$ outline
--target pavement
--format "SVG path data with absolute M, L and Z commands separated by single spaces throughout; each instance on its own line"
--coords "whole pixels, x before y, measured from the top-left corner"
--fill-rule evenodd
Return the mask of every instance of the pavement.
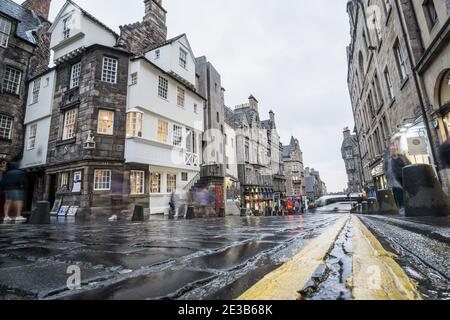
M 169 220 L 162 217 L 153 217 L 146 223 L 116 222 L 78 222 L 56 219 L 48 226 L 14 225 L 0 225 L 0 299 L 38 299 L 141 300 L 150 299 L 225 300 L 237 299 L 248 300 L 270 299 L 279 300 L 293 300 L 438 299 L 450 299 L 450 219 L 412 219 L 384 216 L 358 216 L 342 213 L 318 213 L 287 217 L 230 217 L 219 219 Z M 79 270 L 80 284 L 78 288 L 70 287 L 74 270 Z

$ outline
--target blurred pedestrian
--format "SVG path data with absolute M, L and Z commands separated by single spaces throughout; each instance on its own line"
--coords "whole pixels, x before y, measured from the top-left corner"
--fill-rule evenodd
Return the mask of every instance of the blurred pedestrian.
M 8 171 L 3 176 L 1 184 L 5 191 L 5 199 L 4 212 L 5 214 L 4 221 L 8 222 L 13 220 L 10 215 L 13 208 L 16 215 L 15 222 L 23 222 L 27 220 L 22 216 L 22 212 L 24 199 L 25 193 L 24 195 L 25 185 L 27 180 L 27 176 L 24 171 L 19 169 L 19 165 L 18 162 L 12 162 L 9 166 Z
M 387 180 L 388 187 L 392 190 L 397 206 L 402 214 L 404 213 L 404 205 L 403 182 L 403 168 L 411 164 L 408 159 L 399 153 L 398 147 L 396 143 L 391 143 L 389 151 L 385 154 L 384 159 L 384 169 Z
M 4 215 L 5 194 L 3 187 L 1 187 L 1 182 L 2 184 L 3 177 L 7 170 L 7 162 L 5 161 L 1 161 L 0 164 L 0 219 L 3 219 Z
M 449 168 L 450 166 L 450 137 L 441 145 L 440 150 L 440 152 L 441 158 L 446 168 Z

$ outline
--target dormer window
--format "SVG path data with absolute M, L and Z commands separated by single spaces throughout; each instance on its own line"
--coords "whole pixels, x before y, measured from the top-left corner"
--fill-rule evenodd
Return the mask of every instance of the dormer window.
M 11 22 L 1 17 L 0 18 L 0 46 L 5 48 L 8 46 L 9 38 L 11 31 Z
M 70 31 L 71 16 L 69 16 L 63 20 L 63 38 L 64 40 L 69 38 L 70 37 L 71 29 Z
M 187 53 L 184 49 L 180 48 L 180 53 L 179 62 L 181 67 L 186 68 L 187 66 Z

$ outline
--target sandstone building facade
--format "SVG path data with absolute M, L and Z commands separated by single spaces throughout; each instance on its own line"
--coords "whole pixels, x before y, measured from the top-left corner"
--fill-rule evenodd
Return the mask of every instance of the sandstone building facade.
M 358 139 L 357 135 L 351 133 L 350 128 L 345 128 L 343 134 L 344 135 L 341 150 L 342 157 L 345 163 L 346 172 L 348 177 L 348 193 L 361 193 L 363 189 L 363 185 L 362 166 L 360 156 Z
M 300 145 L 299 140 L 292 137 L 289 145 L 283 146 L 284 175 L 286 178 L 286 192 L 287 196 L 302 196 L 306 195 L 305 174 L 303 159 L 303 154 Z

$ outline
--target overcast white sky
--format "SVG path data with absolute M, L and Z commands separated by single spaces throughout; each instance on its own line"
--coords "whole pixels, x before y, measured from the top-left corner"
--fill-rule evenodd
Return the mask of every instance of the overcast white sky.
M 347 0 L 207 0 L 163 0 L 163 5 L 168 11 L 167 23 L 170 37 L 186 33 L 196 56 L 206 55 L 222 75 L 222 84 L 226 89 L 226 104 L 232 106 L 246 102 L 251 92 L 260 101 L 261 118 L 266 119 L 271 108 L 275 112 L 282 141 L 288 143 L 292 134 L 299 139 L 304 153 L 305 165 L 319 170 L 330 191 L 342 191 L 346 184 L 345 166 L 340 153 L 343 127 L 354 126 L 346 82 L 347 69 L 345 49 L 349 42 L 349 30 L 346 6 Z M 143 0 L 74 0 L 82 7 L 116 31 L 120 25 L 142 20 L 144 11 Z M 54 18 L 65 0 L 53 0 L 50 21 Z

